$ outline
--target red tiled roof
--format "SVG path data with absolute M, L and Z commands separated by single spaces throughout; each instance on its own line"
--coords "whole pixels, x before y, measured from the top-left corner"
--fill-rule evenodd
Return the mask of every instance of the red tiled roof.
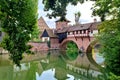
M 90 28 L 93 30 L 97 30 L 98 28 L 98 24 L 99 26 L 101 22 L 95 22 L 95 24 L 94 22 Z
M 58 36 L 54 33 L 53 29 L 50 29 L 46 30 L 50 38 L 51 37 L 56 37 Z
M 68 31 L 69 27 L 64 27 L 61 29 L 59 29 L 58 28 L 57 33 L 63 33 L 67 31 Z
M 61 33 L 74 31 L 83 30 L 89 29 L 96 30 L 98 25 L 100 24 L 100 22 L 96 22 L 94 23 L 88 23 L 84 24 L 74 25 L 69 27 L 65 27 L 61 29 L 57 30 L 57 33 Z
M 43 18 L 44 17 L 40 17 L 38 20 L 38 26 L 40 30 L 40 31 L 44 31 L 46 29 L 50 29 Z

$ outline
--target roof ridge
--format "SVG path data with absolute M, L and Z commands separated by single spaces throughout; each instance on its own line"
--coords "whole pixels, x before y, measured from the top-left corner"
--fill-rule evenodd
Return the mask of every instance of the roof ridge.
M 40 19 L 41 20 L 45 23 L 46 27 L 50 29 L 50 28 L 42 16 L 38 19 L 38 23 Z

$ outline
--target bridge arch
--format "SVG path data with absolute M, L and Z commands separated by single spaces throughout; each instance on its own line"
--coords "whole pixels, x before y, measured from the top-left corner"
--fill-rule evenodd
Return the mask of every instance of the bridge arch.
M 90 41 L 94 38 L 82 37 L 69 37 L 65 39 L 61 42 L 63 43 L 60 43 L 60 49 L 65 49 L 67 47 L 65 46 L 67 42 L 72 41 L 75 43 L 76 43 L 77 46 L 79 50 L 83 51 L 81 52 L 86 52 L 88 45 L 89 47 Z
M 79 49 L 80 45 L 78 45 L 77 41 L 74 39 L 65 39 L 65 41 L 64 39 L 60 45 L 60 49 L 65 50 L 66 48 L 67 43 L 72 41 L 73 42 L 77 45 L 78 49 Z
M 98 47 L 100 47 L 100 42 L 99 44 L 98 40 L 93 40 L 95 41 L 92 41 L 89 45 L 86 50 L 86 53 L 92 53 L 92 49 Z

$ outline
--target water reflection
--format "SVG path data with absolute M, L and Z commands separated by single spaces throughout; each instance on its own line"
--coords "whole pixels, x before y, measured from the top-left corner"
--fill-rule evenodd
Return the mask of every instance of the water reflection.
M 97 69 L 94 65 L 90 63 L 86 56 L 82 57 L 79 55 L 72 61 L 68 59 L 67 55 L 63 52 L 59 51 L 52 51 L 48 53 L 41 53 L 43 52 L 37 53 L 34 55 L 29 55 L 26 57 L 24 59 L 21 64 L 21 68 L 18 67 L 14 65 L 12 65 L 10 61 L 5 59 L 4 58 L 7 55 L 1 55 L 3 58 L 0 58 L 0 80 L 82 80 L 80 79 L 84 80 L 89 80 L 89 78 L 87 79 L 86 76 L 82 76 L 81 74 L 84 74 L 86 71 L 87 67 L 91 68 L 92 69 Z M 83 70 L 80 68 L 82 67 L 86 68 Z M 73 67 L 71 67 L 67 65 L 71 65 Z M 95 73 L 97 73 L 96 71 Z M 86 73 L 85 75 L 87 75 Z
M 40 76 L 38 72 L 36 72 L 36 80 L 58 80 L 54 77 L 55 75 L 55 68 L 51 69 L 41 72 L 43 73 L 41 74 Z
M 99 53 L 99 49 L 97 48 L 93 48 L 95 49 L 92 49 L 93 58 L 96 62 L 97 63 L 100 65 L 104 64 L 104 60 L 103 55 Z

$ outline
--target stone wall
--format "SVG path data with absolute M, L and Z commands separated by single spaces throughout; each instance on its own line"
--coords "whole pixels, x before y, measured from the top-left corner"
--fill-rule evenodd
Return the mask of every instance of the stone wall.
M 35 51 L 36 52 L 44 50 L 49 50 L 49 48 L 47 44 L 47 42 L 40 42 L 42 43 L 36 42 L 30 42 L 27 44 L 32 45 L 31 51 Z

